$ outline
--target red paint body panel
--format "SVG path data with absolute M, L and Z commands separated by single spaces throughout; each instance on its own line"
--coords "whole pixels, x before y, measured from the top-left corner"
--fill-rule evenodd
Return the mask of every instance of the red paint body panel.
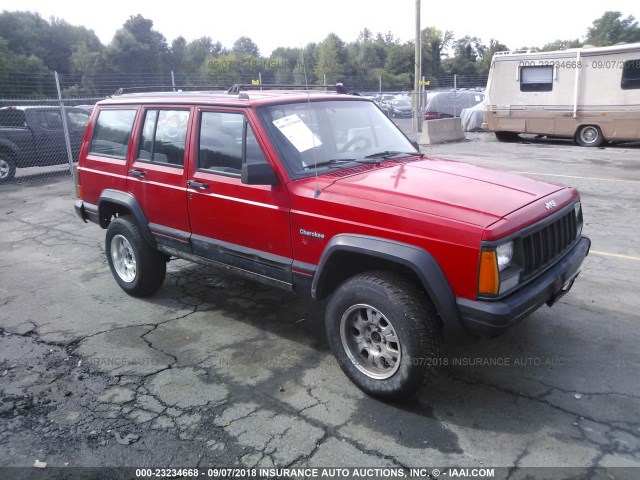
M 103 101 L 94 111 L 80 154 L 79 175 L 85 202 L 96 204 L 102 191 L 108 188 L 130 192 L 141 204 L 149 222 L 305 265 L 310 268 L 317 265 L 328 242 L 338 234 L 358 234 L 384 238 L 417 246 L 429 252 L 438 262 L 454 294 L 469 299 L 476 299 L 478 264 L 481 242 L 499 240 L 550 215 L 544 204 L 552 199 L 560 209 L 579 197 L 574 189 L 507 173 L 435 158 L 407 157 L 301 179 L 293 179 L 285 168 L 256 111 L 261 106 L 312 99 L 305 92 L 253 92 L 251 97 L 203 95 L 126 97 Z M 227 111 L 243 114 L 279 180 L 276 186 L 243 184 L 238 176 L 218 174 L 197 169 L 199 116 L 204 110 Z M 191 108 L 189 135 L 187 139 L 184 168 L 156 165 L 134 159 L 145 107 Z M 101 108 L 124 108 L 133 104 L 138 111 L 128 155 L 129 161 L 92 156 L 87 153 L 93 125 Z M 365 100 L 358 97 L 322 94 L 314 96 L 313 100 Z M 128 176 L 128 169 L 145 170 L 144 179 Z M 186 187 L 189 180 L 207 183 L 206 189 Z M 294 271 L 306 270 L 295 266 Z

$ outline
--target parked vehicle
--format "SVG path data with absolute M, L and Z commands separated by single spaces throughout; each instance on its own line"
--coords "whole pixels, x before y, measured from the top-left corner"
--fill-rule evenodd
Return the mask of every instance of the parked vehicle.
M 12 180 L 16 172 L 16 168 L 55 165 L 67 163 L 68 158 L 60 108 L 52 106 L 31 106 L 27 107 L 8 107 L 0 108 L 0 183 Z M 69 129 L 71 147 L 74 159 L 77 158 L 81 140 L 90 116 L 85 110 L 72 107 L 66 107 L 67 122 Z
M 604 47 L 588 47 L 548 52 L 529 52 L 517 51 L 496 53 L 493 58 L 487 86 L 486 115 L 487 128 L 495 133 L 499 140 L 514 140 L 521 133 L 571 138 L 581 146 L 596 147 L 607 141 L 640 140 L 640 43 Z
M 410 100 L 402 99 L 394 99 L 389 102 L 388 107 L 388 112 L 389 116 L 394 117 L 398 117 L 409 118 L 413 116 L 413 108 L 411 104 Z
M 175 257 L 220 267 L 261 282 L 327 302 L 324 322 L 328 340 L 342 370 L 364 392 L 383 399 L 402 399 L 414 393 L 442 362 L 442 333 L 457 337 L 498 335 L 546 303 L 550 306 L 571 288 L 591 244 L 582 234 L 583 219 L 579 193 L 573 188 L 426 156 L 371 102 L 361 97 L 318 92 L 270 91 L 263 84 L 260 91 L 232 90 L 238 93 L 169 93 L 118 95 L 98 103 L 86 131 L 79 158 L 76 211 L 82 220 L 95 222 L 106 230 L 105 250 L 108 263 L 117 284 L 129 295 L 146 297 L 162 287 L 168 261 Z
M 459 117 L 462 110 L 473 106 L 484 101 L 484 93 L 475 91 L 463 90 L 450 90 L 452 91 L 435 92 L 429 96 L 424 111 L 424 120 L 429 120 L 446 118 Z
M 484 103 L 479 103 L 474 106 L 469 108 L 466 108 L 461 111 L 460 118 L 463 131 L 473 132 L 484 131 L 483 124 L 485 124 L 485 120 Z
M 396 95 L 394 94 L 383 94 L 381 95 L 380 95 L 376 103 L 383 112 L 388 116 L 390 115 L 390 102 L 391 102 L 396 99 Z

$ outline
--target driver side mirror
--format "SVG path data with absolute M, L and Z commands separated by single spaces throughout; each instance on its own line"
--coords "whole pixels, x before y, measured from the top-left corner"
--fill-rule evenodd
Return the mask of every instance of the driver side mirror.
M 249 185 L 276 185 L 279 183 L 277 175 L 269 163 L 243 163 L 241 170 L 241 183 Z

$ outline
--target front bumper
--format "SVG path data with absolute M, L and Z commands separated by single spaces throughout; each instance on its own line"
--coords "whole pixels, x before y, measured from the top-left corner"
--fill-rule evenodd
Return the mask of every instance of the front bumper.
M 569 291 L 579 273 L 582 262 L 588 254 L 591 243 L 587 237 L 581 237 L 577 244 L 554 265 L 531 282 L 512 294 L 498 301 L 476 301 L 458 297 L 457 302 L 463 324 L 470 334 L 480 336 L 495 336 L 502 333 L 519 321 L 525 318 L 546 303 L 550 306 L 558 299 Z

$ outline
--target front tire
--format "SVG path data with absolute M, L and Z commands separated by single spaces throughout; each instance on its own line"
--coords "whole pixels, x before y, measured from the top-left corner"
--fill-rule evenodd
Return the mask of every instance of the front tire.
M 166 274 L 166 261 L 163 255 L 149 245 L 142 236 L 140 229 L 130 216 L 124 216 L 115 219 L 110 223 L 106 233 L 105 250 L 111 271 L 118 285 L 128 294 L 137 297 L 149 296 L 161 287 Z
M 440 322 L 430 301 L 418 287 L 400 275 L 388 272 L 369 272 L 352 277 L 339 286 L 328 302 L 325 320 L 325 326 L 328 340 L 341 368 L 354 384 L 369 395 L 384 400 L 398 400 L 411 396 L 432 376 L 441 360 L 442 338 Z
M 575 135 L 575 140 L 580 146 L 589 147 L 596 147 L 600 146 L 604 142 L 604 138 L 601 130 L 598 126 L 592 125 L 585 125 L 580 127 L 579 127 Z
M 15 176 L 16 171 L 16 167 L 15 163 L 12 159 L 8 157 L 3 155 L 4 156 L 0 156 L 0 184 L 10 182 Z

